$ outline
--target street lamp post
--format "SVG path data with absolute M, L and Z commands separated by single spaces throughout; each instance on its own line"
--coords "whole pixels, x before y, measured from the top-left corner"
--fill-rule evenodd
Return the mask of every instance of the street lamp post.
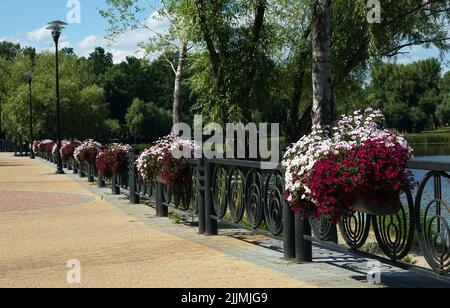
M 2 104 L 3 94 L 4 93 L 0 92 L 0 140 L 4 139 L 3 138 L 3 134 L 2 121 Z
M 6 139 L 6 134 L 3 130 L 2 113 L 3 113 L 2 109 L 3 107 L 2 105 L 4 97 L 5 99 L 6 94 L 0 91 L 0 140 L 5 139 Z
M 29 88 L 29 113 L 30 111 L 29 118 L 29 125 L 30 145 L 30 159 L 35 159 L 35 156 L 33 146 L 33 118 L 32 99 L 32 85 L 33 73 L 30 69 L 25 75 L 26 81 L 28 82 Z
M 61 35 L 61 31 L 64 29 L 67 24 L 61 21 L 54 21 L 48 23 L 47 29 L 52 31 L 52 36 L 55 43 L 55 55 L 56 77 L 56 123 L 57 145 L 56 157 L 57 163 L 57 169 L 56 174 L 64 174 L 62 162 L 60 153 L 61 145 L 61 136 L 60 113 L 60 104 L 59 81 L 59 72 L 58 45 L 59 39 Z

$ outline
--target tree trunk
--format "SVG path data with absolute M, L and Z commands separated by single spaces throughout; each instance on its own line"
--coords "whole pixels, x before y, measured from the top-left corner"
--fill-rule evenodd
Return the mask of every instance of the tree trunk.
M 182 41 L 180 44 L 179 55 L 178 65 L 176 74 L 175 79 L 174 93 L 173 110 L 173 124 L 180 123 L 182 120 L 182 111 L 183 107 L 182 102 L 182 77 L 184 69 L 185 61 L 186 57 L 187 49 L 186 43 Z
M 436 113 L 434 113 L 432 114 L 433 120 L 433 122 L 436 130 L 439 129 L 439 122 L 436 116 Z
M 318 124 L 325 126 L 332 124 L 333 103 L 332 84 L 332 43 L 331 39 L 332 11 L 332 0 L 316 0 L 315 3 L 313 16 L 312 37 L 313 59 L 312 79 L 313 83 L 313 99 L 312 120 L 313 126 Z

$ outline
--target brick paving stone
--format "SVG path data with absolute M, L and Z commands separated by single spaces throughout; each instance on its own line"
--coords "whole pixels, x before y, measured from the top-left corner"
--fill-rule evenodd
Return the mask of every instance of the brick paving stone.
M 8 154 L 0 154 L 0 175 L 1 207 L 11 209 L 21 209 L 2 212 L 0 218 L 0 287 L 180 287 L 184 288 L 205 287 L 316 287 L 297 279 L 294 279 L 285 274 L 240 259 L 203 245 L 160 231 L 133 218 L 89 190 L 81 183 L 68 175 L 53 175 L 53 166 L 38 160 L 34 161 L 24 158 L 15 158 Z M 66 280 L 67 270 L 67 261 L 73 259 L 79 260 L 81 264 L 81 285 L 69 285 Z M 84 197 L 85 203 L 71 195 L 50 197 L 47 193 L 62 192 Z M 38 198 L 40 206 L 16 206 Z M 242 247 L 249 244 L 241 243 Z
M 72 174 L 62 175 L 53 174 L 55 166 L 41 160 L 32 161 L 26 158 L 15 158 L 8 154 L 0 153 L 0 263 L 0 287 L 138 287 L 219 288 L 242 287 L 251 288 L 334 287 L 359 288 L 395 286 L 408 287 L 449 286 L 432 279 L 389 266 L 382 266 L 382 285 L 367 284 L 367 259 L 314 246 L 314 263 L 296 264 L 282 259 L 282 244 L 278 241 L 246 234 L 244 230 L 221 230 L 219 236 L 209 237 L 197 234 L 197 228 L 183 224 L 178 225 L 166 218 L 156 218 L 154 209 L 146 205 L 130 205 L 124 196 L 112 196 L 108 189 L 100 189 Z M 81 285 L 67 285 L 67 260 L 78 259 L 81 264 Z

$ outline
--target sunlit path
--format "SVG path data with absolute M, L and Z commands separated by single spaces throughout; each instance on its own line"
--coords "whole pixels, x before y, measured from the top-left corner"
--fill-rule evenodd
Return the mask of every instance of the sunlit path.
M 269 287 L 313 287 L 313 284 L 308 284 L 284 274 L 240 259 L 223 253 L 218 250 L 162 232 L 138 221 L 91 192 L 81 182 L 77 182 L 68 175 L 53 175 L 53 167 L 39 160 L 31 161 L 26 158 L 13 158 L 11 154 L 0 154 L 0 287 L 66 287 L 67 261 L 75 259 L 81 262 L 81 287 Z M 253 246 L 233 239 L 219 238 L 215 240 L 218 245 L 229 245 L 231 240 L 236 250 L 250 250 Z

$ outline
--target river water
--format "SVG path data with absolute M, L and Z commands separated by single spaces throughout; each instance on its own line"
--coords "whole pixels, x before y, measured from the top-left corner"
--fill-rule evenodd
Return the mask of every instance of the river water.
M 439 162 L 446 163 L 450 164 L 450 145 L 421 145 L 419 146 L 413 146 L 415 152 L 416 160 L 423 161 Z M 428 204 L 434 200 L 434 183 L 432 179 L 428 183 L 424 192 L 422 199 L 421 208 L 424 209 Z M 450 181 L 446 179 L 442 179 L 442 198 L 446 204 L 450 204 Z M 429 171 L 419 170 L 412 170 L 416 181 L 421 182 Z M 442 209 L 442 215 L 446 217 L 450 223 L 450 211 L 443 206 Z M 417 186 L 413 195 L 415 197 L 417 193 L 418 187 Z

